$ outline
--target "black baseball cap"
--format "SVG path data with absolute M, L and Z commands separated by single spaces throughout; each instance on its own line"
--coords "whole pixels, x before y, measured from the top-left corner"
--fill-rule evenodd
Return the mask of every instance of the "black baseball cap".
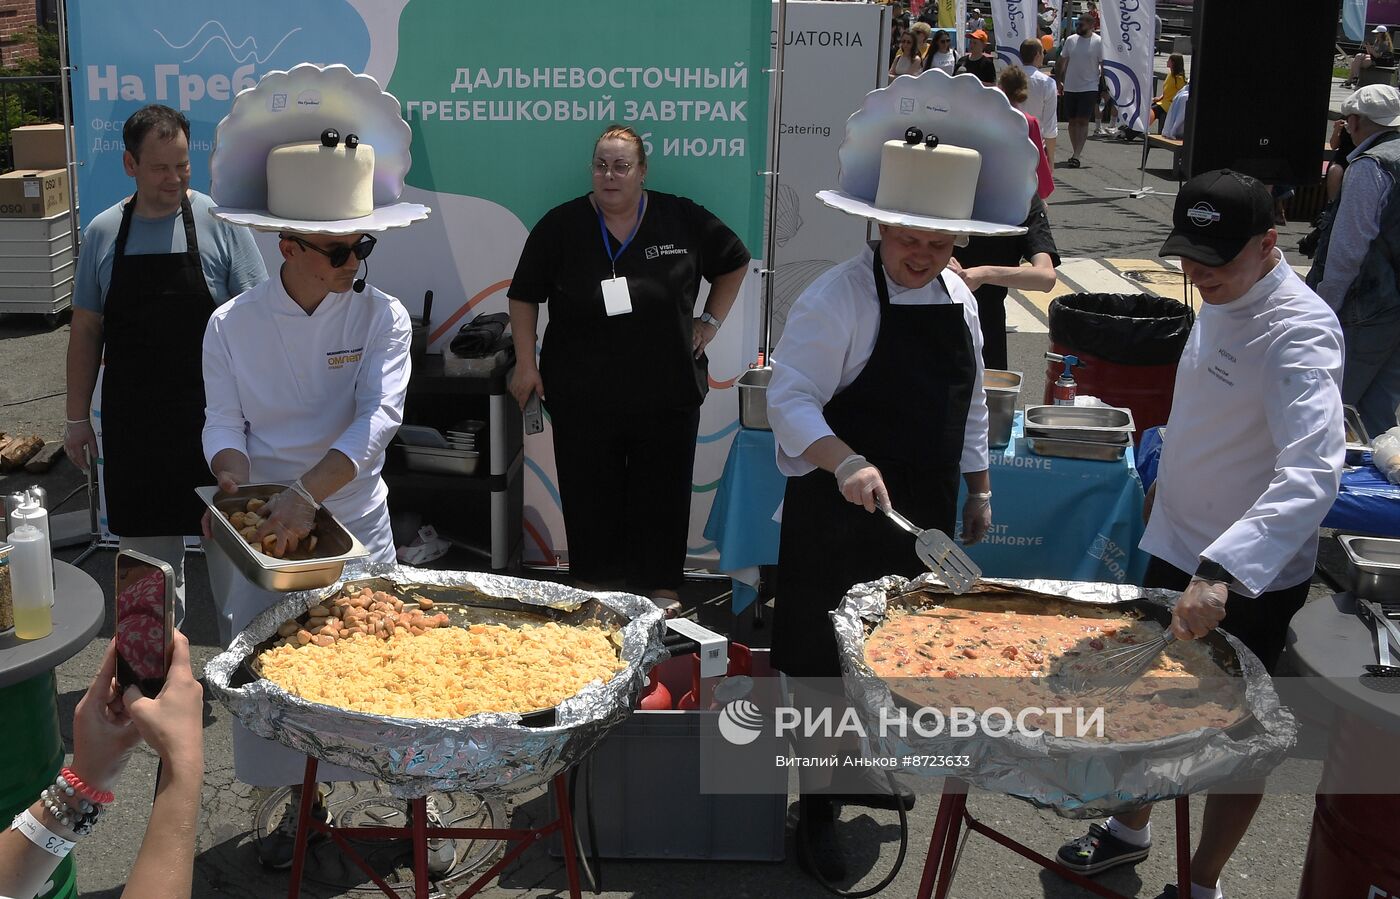
M 1265 233 L 1274 227 L 1273 198 L 1268 187 L 1253 177 L 1223 168 L 1193 177 L 1183 185 L 1176 199 L 1172 231 L 1160 249 L 1159 256 L 1180 256 L 1211 267 L 1223 266 L 1238 256 L 1250 239 Z

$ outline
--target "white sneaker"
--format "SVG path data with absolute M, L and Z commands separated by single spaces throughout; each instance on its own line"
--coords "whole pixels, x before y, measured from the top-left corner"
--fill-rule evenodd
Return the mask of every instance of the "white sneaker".
M 1093 127 L 1092 134 L 1095 136 L 1099 136 L 1101 133 L 1101 127 L 1099 122 L 1094 122 Z
M 454 839 L 428 838 L 427 843 L 428 854 L 427 863 L 429 874 L 438 877 L 444 876 L 452 871 L 456 863 L 456 849 Z M 433 827 L 448 827 L 437 806 L 433 795 L 426 797 L 427 825 Z

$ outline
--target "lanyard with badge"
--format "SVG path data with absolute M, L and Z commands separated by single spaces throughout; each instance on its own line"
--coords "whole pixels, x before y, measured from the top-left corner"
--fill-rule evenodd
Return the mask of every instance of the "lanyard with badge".
M 606 315 L 613 316 L 630 313 L 632 309 L 626 278 L 616 276 L 616 261 L 621 257 L 637 234 L 641 224 L 646 196 L 644 192 L 639 199 L 636 223 L 615 254 L 612 250 L 609 235 L 601 208 L 594 204 L 605 251 L 609 257 L 613 278 L 604 279 L 601 283 Z

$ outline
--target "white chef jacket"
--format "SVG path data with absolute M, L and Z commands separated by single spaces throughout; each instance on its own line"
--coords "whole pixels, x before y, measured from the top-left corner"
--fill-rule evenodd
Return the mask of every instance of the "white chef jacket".
M 411 322 L 399 301 L 372 287 L 361 295 L 350 291 L 328 295 L 310 316 L 289 297 L 278 275 L 216 309 L 207 326 L 202 353 L 207 405 L 203 444 L 206 460 L 232 447 L 250 458 L 252 482 L 291 482 L 313 467 L 331 449 L 339 450 L 355 465 L 354 479 L 324 503 L 346 526 L 385 504 L 387 489 L 380 477 L 387 445 L 399 427 L 410 373 Z M 378 533 L 355 533 L 377 560 L 393 561 L 394 553 L 386 517 Z
M 1337 495 L 1345 450 L 1340 384 L 1343 364 L 1343 341 L 1336 315 L 1293 271 L 1278 249 L 1274 268 L 1243 296 L 1225 305 L 1204 304 L 1182 354 L 1159 466 L 1155 503 L 1140 548 L 1190 574 L 1204 557 L 1220 564 L 1237 579 L 1232 589 L 1249 596 L 1292 587 L 1310 578 L 1315 566 L 1318 527 Z
M 341 450 L 357 469 L 352 481 L 325 501 L 325 506 L 366 546 L 373 561 L 393 562 L 395 557 L 386 500 L 388 491 L 380 476 L 387 445 L 399 427 L 410 371 L 411 322 L 398 300 L 370 286 L 362 295 L 350 291 L 328 295 L 310 316 L 289 297 L 278 274 L 216 309 L 207 327 L 202 351 L 207 407 L 202 447 L 209 462 L 223 449 L 233 448 L 249 457 L 252 482 L 292 482 L 321 460 L 330 449 Z M 217 545 L 205 543 L 221 635 L 226 642 L 284 594 L 262 590 L 238 574 Z M 234 722 L 235 775 L 246 784 L 268 787 L 302 783 L 305 756 L 281 744 L 255 735 Z M 322 782 L 364 779 L 369 775 L 323 763 L 317 775 Z
M 777 467 L 787 477 L 803 476 L 816 468 L 800 456 L 818 439 L 834 434 L 822 415 L 826 404 L 860 375 L 874 350 L 880 322 L 879 307 L 873 279 L 873 250 L 868 248 L 861 254 L 826 271 L 801 294 L 791 309 L 773 359 L 773 372 L 767 392 L 769 420 L 775 436 Z M 960 466 L 964 473 L 988 469 L 988 412 L 983 384 L 982 342 L 976 300 L 961 278 L 946 270 L 924 288 L 906 289 L 887 277 L 891 305 L 930 305 L 960 303 L 971 339 L 976 368 Z

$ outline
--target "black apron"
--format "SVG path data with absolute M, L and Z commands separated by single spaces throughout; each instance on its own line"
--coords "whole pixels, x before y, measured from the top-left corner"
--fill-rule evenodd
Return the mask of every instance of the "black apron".
M 891 305 L 877 243 L 874 256 L 874 277 L 880 316 L 878 336 L 870 358 L 859 376 L 824 407 L 823 416 L 835 434 L 880 470 L 895 508 L 921 527 L 954 531 L 965 428 L 976 372 L 971 340 L 961 304 Z M 792 676 L 840 677 L 834 631 L 827 612 L 834 610 L 850 586 L 892 574 L 913 577 L 927 570 L 915 554 L 913 539 L 882 515 L 846 501 L 830 473 L 820 469 L 787 481 L 783 510 L 771 660 L 774 666 Z
M 215 306 L 202 269 L 193 212 L 187 197 L 180 203 L 187 247 L 186 252 L 127 256 L 125 250 L 136 200 L 134 196 L 123 211 L 103 313 L 105 366 L 102 394 L 103 465 L 109 530 L 122 537 L 198 535 L 203 507 L 193 488 L 216 483 L 204 459 L 201 441 L 205 403 L 202 369 L 202 347 L 205 328 Z

